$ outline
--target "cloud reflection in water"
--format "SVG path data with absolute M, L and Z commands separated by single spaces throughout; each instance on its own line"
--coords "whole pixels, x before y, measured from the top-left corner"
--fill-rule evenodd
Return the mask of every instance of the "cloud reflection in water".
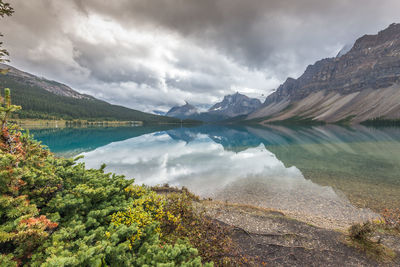
M 264 144 L 244 149 L 238 152 L 227 150 L 220 144 L 212 140 L 219 140 L 218 136 L 210 136 L 203 134 L 191 134 L 189 139 L 173 137 L 165 132 L 154 134 L 149 134 L 119 142 L 115 142 L 90 152 L 84 153 L 84 161 L 88 167 L 97 168 L 103 162 L 107 164 L 107 171 L 123 174 L 130 178 L 135 178 L 136 183 L 151 185 L 167 183 L 174 186 L 186 186 L 193 192 L 203 197 L 210 197 L 214 199 L 253 205 L 285 211 L 296 217 L 318 218 L 319 221 L 331 221 L 347 223 L 377 216 L 372 211 L 354 208 L 344 195 L 339 197 L 330 186 L 321 186 L 305 179 L 300 170 L 294 166 L 288 168 L 272 153 L 265 148 Z

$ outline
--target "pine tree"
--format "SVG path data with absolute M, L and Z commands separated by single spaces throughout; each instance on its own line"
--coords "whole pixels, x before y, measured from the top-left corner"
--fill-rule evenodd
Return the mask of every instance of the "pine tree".
M 6 123 L 11 113 L 16 111 L 22 109 L 21 106 L 13 105 L 11 103 L 11 99 L 10 90 L 9 88 L 5 88 L 4 93 L 5 91 L 5 96 L 3 99 L 0 95 L 0 102 L 2 102 L 0 108 L 0 119 L 2 123 L 2 131 L 7 126 Z
M 14 11 L 10 4 L 8 3 L 3 2 L 3 0 L 0 0 L 0 17 L 9 16 L 11 16 L 12 15 Z M 7 50 L 2 48 L 3 42 L 0 42 L 0 63 L 9 61 L 8 60 L 7 58 L 6 58 L 9 54 Z M 4 36 L 1 33 L 0 32 L 0 37 Z

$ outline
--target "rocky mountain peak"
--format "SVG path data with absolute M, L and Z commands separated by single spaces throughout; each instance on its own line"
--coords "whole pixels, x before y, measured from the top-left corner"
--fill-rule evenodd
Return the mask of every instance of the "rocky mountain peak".
M 392 41 L 397 40 L 395 39 L 400 39 L 400 23 L 393 23 L 387 28 L 379 32 L 375 35 L 365 35 L 359 38 L 355 43 L 352 49 L 353 50 L 358 50 L 367 49 L 378 46 L 385 43 L 385 42 Z
M 223 100 L 209 108 L 207 112 L 199 112 L 199 109 L 185 101 L 184 105 L 171 108 L 169 112 L 165 115 L 168 116 L 183 119 L 192 119 L 201 121 L 212 122 L 220 121 L 234 117 L 242 115 L 246 115 L 252 112 L 261 106 L 261 101 L 257 99 L 251 98 L 237 92 L 235 94 L 229 95 L 224 96 Z
M 261 101 L 257 99 L 248 97 L 238 92 L 234 94 L 225 96 L 221 102 L 217 103 L 210 108 L 208 112 L 214 113 L 218 113 L 223 114 L 229 117 L 233 117 L 250 113 L 256 109 L 261 105 Z
M 346 53 L 340 57 L 322 59 L 313 64 L 308 66 L 302 76 L 295 80 L 290 78 L 278 88 L 276 92 L 267 97 L 265 104 L 289 98 L 292 100 L 298 100 L 307 96 L 312 93 L 324 90 L 338 92 L 342 94 L 347 94 L 359 91 L 365 88 L 374 88 L 387 87 L 399 81 L 400 77 L 400 65 L 397 63 L 400 57 L 400 24 L 391 24 L 388 28 L 375 35 L 365 35 L 357 40 L 351 49 Z
M 196 114 L 198 114 L 198 109 L 194 106 L 185 101 L 185 104 L 181 106 L 175 106 L 170 109 L 166 114 L 166 116 L 173 117 L 177 118 L 184 119 L 188 118 Z

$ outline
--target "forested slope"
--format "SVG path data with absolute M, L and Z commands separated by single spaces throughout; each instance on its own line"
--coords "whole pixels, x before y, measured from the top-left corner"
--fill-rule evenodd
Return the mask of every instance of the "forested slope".
M 111 120 L 132 121 L 140 121 L 156 123 L 157 122 L 168 123 L 181 122 L 178 119 L 155 115 L 138 111 L 117 105 L 113 105 L 86 95 L 81 94 L 62 84 L 34 76 L 20 71 L 16 73 L 14 68 L 10 72 L 4 75 L 0 75 L 0 88 L 11 88 L 14 96 L 13 101 L 16 105 L 20 105 L 24 108 L 15 115 L 21 118 L 29 118 L 52 119 L 56 118 L 65 119 Z M 67 87 L 68 96 L 46 90 L 50 87 L 65 91 Z

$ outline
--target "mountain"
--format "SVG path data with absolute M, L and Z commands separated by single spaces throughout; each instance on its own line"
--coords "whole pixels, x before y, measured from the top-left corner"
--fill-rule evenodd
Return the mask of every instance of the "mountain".
M 173 107 L 166 115 L 177 118 L 186 119 L 188 118 L 208 122 L 216 122 L 243 115 L 246 115 L 256 110 L 262 104 L 260 100 L 248 97 L 242 94 L 236 93 L 237 94 L 229 95 L 225 96 L 223 100 L 215 104 L 205 112 L 201 112 L 194 106 L 187 103 L 185 105 Z
M 191 105 L 187 102 L 186 101 L 185 105 L 180 106 L 176 106 L 170 109 L 166 114 L 166 116 L 182 119 L 192 118 L 193 117 L 198 114 L 198 111 L 196 107 L 192 105 Z
M 164 116 L 166 115 L 166 112 L 159 110 L 153 110 L 153 112 L 152 110 L 153 114 Z
M 10 69 L 5 75 L 0 75 L 0 88 L 11 88 L 13 103 L 22 106 L 23 110 L 17 113 L 18 118 L 61 119 L 77 119 L 100 120 L 142 121 L 148 123 L 176 123 L 181 122 L 176 119 L 163 116 L 159 116 L 108 103 L 97 99 L 91 96 L 79 93 L 66 85 L 27 73 L 5 64 L 0 64 L 0 69 Z
M 19 70 L 11 66 L 4 64 L 0 64 L 0 69 L 8 69 L 6 76 L 12 79 L 17 80 L 26 85 L 32 87 L 39 87 L 51 93 L 61 96 L 69 97 L 79 99 L 96 99 L 91 96 L 82 94 L 81 94 L 72 89 L 66 85 L 53 81 L 38 77 L 29 73 Z
M 339 122 L 354 123 L 375 120 L 400 120 L 400 24 L 391 24 L 388 28 L 375 35 L 365 35 L 357 40 L 347 53 L 342 53 L 337 57 L 320 60 L 313 65 L 308 66 L 303 75 L 297 79 L 289 78 L 273 93 L 267 97 L 262 106 L 257 110 L 249 115 L 247 119 L 254 120 L 263 123 L 275 121 L 321 121 L 331 123 Z
M 254 111 L 262 105 L 261 101 L 257 99 L 248 97 L 244 95 L 237 92 L 236 94 L 230 95 L 225 96 L 222 102 L 217 103 L 208 110 L 209 113 L 215 114 L 219 114 L 226 117 L 230 118 L 242 115 L 246 115 Z
M 343 46 L 343 47 L 338 53 L 336 57 L 340 57 L 348 53 L 354 45 L 354 43 L 350 43 L 352 44 L 347 44 Z

